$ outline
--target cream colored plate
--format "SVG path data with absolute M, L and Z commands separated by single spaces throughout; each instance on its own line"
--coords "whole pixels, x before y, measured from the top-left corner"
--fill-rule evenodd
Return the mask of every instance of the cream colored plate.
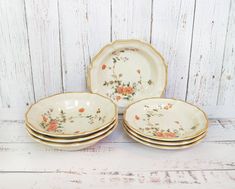
M 100 95 L 96 94 L 86 93 L 62 93 L 60 94 L 54 95 L 40 100 L 36 103 L 31 106 L 27 112 L 25 117 L 26 123 L 30 128 L 36 132 L 50 136 L 59 137 L 71 137 L 82 136 L 90 134 L 96 132 L 105 128 L 111 124 L 117 117 L 117 108 L 115 104 L 109 99 Z
M 201 110 L 195 106 L 185 102 L 179 100 L 159 98 L 149 98 L 134 103 L 127 108 L 124 114 L 123 118 L 126 125 L 134 131 L 139 134 L 148 138 L 155 139 L 163 141 L 178 141 L 182 140 L 191 139 L 198 136 L 204 132 L 208 129 L 208 120 L 206 114 Z
M 126 129 L 129 133 L 135 137 L 140 139 L 146 142 L 155 144 L 160 145 L 174 146 L 185 145 L 190 144 L 199 140 L 200 140 L 206 136 L 207 132 L 202 133 L 202 134 L 197 137 L 194 138 L 190 140 L 176 141 L 162 141 L 158 140 L 150 139 L 146 137 L 144 137 L 135 132 L 126 126 L 124 122 L 123 125 L 124 129 Z
M 88 70 L 88 75 L 87 80 L 88 86 L 92 92 L 104 95 L 110 98 L 118 105 L 119 113 L 122 113 L 125 107 L 134 101 L 148 97 L 159 97 L 162 95 L 166 85 L 167 75 L 167 68 L 163 58 L 150 44 L 137 40 L 118 40 L 105 46 L 94 58 Z
M 87 141 L 77 142 L 70 143 L 64 144 L 60 144 L 58 143 L 45 141 L 36 137 L 32 135 L 28 132 L 29 135 L 36 141 L 40 143 L 51 147 L 57 149 L 71 151 L 76 150 L 80 150 L 86 148 L 95 144 L 109 135 L 114 131 L 118 124 L 116 124 L 113 128 L 104 134 L 100 136 L 93 139 Z
M 37 133 L 29 128 L 26 123 L 26 125 L 25 125 L 28 132 L 32 135 L 40 139 L 50 142 L 61 143 L 65 143 L 80 142 L 89 140 L 100 136 L 104 134 L 110 130 L 117 124 L 117 120 L 114 122 L 109 126 L 108 127 L 93 134 L 82 137 L 70 138 L 60 138 L 52 137 L 38 133 Z
M 171 146 L 167 145 L 161 145 L 148 142 L 145 141 L 139 138 L 138 138 L 130 133 L 130 132 L 125 129 L 125 126 L 124 128 L 125 132 L 134 140 L 138 142 L 147 146 L 160 149 L 175 150 L 188 148 L 193 146 L 201 142 L 205 136 L 201 139 L 195 142 L 194 142 L 184 145 Z

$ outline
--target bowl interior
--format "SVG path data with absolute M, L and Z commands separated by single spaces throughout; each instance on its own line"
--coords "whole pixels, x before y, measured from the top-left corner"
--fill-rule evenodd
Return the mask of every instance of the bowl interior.
M 125 120 L 128 124 L 130 126 L 137 131 L 147 136 L 159 138 L 182 138 L 194 136 L 196 134 L 205 130 L 207 126 L 207 119 L 204 113 L 196 107 L 190 104 L 178 100 L 168 99 L 154 98 L 140 101 L 130 106 L 126 111 Z
M 39 131 L 51 133 L 66 134 L 70 135 L 71 134 L 85 133 L 89 132 L 94 131 L 110 123 L 115 119 L 116 109 L 115 105 L 108 99 L 103 97 L 96 94 L 84 93 L 65 93 L 53 96 L 41 100 L 35 104 L 31 107 L 26 115 L 27 122 L 34 128 Z

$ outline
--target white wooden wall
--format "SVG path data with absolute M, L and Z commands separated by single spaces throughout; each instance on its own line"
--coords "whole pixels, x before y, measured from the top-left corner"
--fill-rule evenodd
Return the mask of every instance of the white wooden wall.
M 85 80 L 86 67 L 92 58 L 103 45 L 117 39 L 137 38 L 152 43 L 164 56 L 168 64 L 168 84 L 165 96 L 183 99 L 201 106 L 213 117 L 230 117 L 235 116 L 235 24 L 235 0 L 229 0 L 96 0 L 0 0 L 0 116 L 5 116 L 11 113 L 22 115 L 26 108 L 36 100 L 48 95 L 65 91 L 86 91 Z

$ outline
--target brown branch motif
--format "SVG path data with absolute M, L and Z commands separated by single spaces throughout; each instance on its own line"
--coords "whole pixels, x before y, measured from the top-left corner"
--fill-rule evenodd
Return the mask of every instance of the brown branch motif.
M 137 91 L 139 91 L 143 90 L 145 84 L 146 85 L 151 85 L 153 84 L 152 80 L 149 79 L 146 83 L 142 81 L 141 70 L 137 68 L 136 72 L 138 80 L 135 82 L 123 82 L 122 80 L 123 74 L 121 73 L 117 73 L 116 69 L 116 65 L 119 64 L 124 63 L 129 61 L 129 58 L 126 56 L 122 56 L 123 53 L 127 51 L 138 51 L 138 49 L 134 48 L 125 48 L 125 49 L 117 51 L 115 51 L 111 54 L 113 55 L 112 62 L 112 66 L 107 66 L 107 64 L 103 64 L 102 63 L 101 68 L 103 71 L 107 70 L 112 72 L 111 76 L 112 80 L 104 81 L 103 86 L 105 86 L 111 88 L 112 90 L 110 93 L 106 93 L 106 95 L 115 101 L 118 101 L 122 99 L 125 100 L 133 100 L 133 98 L 136 94 Z
M 56 116 L 52 116 L 53 111 L 54 112 L 53 108 L 51 108 L 46 112 L 41 115 L 42 116 L 42 120 L 40 123 L 40 127 L 41 127 L 49 132 L 63 133 L 63 128 L 64 128 L 63 124 L 68 123 L 72 123 L 76 121 L 76 119 L 84 118 L 87 119 L 89 124 L 92 125 L 96 122 L 99 122 L 104 123 L 105 121 L 106 116 L 103 116 L 102 117 L 100 108 L 98 108 L 94 114 L 86 113 L 86 112 L 85 108 L 82 107 L 78 109 L 77 114 L 78 115 L 72 116 L 68 116 L 66 112 L 62 110 L 60 110 L 59 114 Z M 75 131 L 75 133 L 79 133 L 81 131 Z
M 146 123 L 146 127 L 139 127 L 138 129 L 142 132 L 161 138 L 175 138 L 179 137 L 184 133 L 184 129 L 182 126 L 182 125 L 179 120 L 175 120 L 174 123 L 175 125 L 176 123 L 177 127 L 172 129 L 172 128 L 163 129 L 158 122 L 153 122 L 152 119 L 154 117 L 160 117 L 164 116 L 164 111 L 166 111 L 170 110 L 173 106 L 173 105 L 169 103 L 165 105 L 159 105 L 155 108 L 152 108 L 147 105 L 143 106 L 146 110 L 146 114 L 144 114 L 141 118 L 139 115 L 135 115 L 134 119 L 136 120 L 134 121 L 138 121 L 141 119 Z M 197 127 L 197 125 L 195 125 L 190 128 L 194 131 Z

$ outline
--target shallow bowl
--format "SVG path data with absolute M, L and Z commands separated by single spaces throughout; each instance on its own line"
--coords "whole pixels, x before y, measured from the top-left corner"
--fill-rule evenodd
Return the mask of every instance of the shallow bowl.
M 197 107 L 193 105 L 180 100 L 173 99 L 159 98 L 147 98 L 134 103 L 127 108 L 124 114 L 124 121 L 127 126 L 137 133 L 148 138 L 160 140 L 165 141 L 177 141 L 182 140 L 191 139 L 198 136 L 208 130 L 208 120 L 206 114 L 201 110 Z
M 67 143 L 63 144 L 59 143 L 46 141 L 36 137 L 32 135 L 28 132 L 28 133 L 32 138 L 34 140 L 44 145 L 50 146 L 50 147 L 61 150 L 70 151 L 80 150 L 91 146 L 95 144 L 109 135 L 114 131 L 118 124 L 116 123 L 112 128 L 105 133 L 100 136 L 94 138 L 89 140 L 78 142 Z
M 32 105 L 26 113 L 25 118 L 26 123 L 30 129 L 38 133 L 43 134 L 48 136 L 61 137 L 77 137 L 87 135 L 96 132 L 105 128 L 111 124 L 115 120 L 117 116 L 117 108 L 115 104 L 109 99 L 98 94 L 86 93 L 62 93 L 60 94 L 54 95 L 40 100 L 36 103 Z
M 68 137 L 64 138 L 60 137 L 53 137 L 38 133 L 29 128 L 29 126 L 27 126 L 27 123 L 25 126 L 28 132 L 29 133 L 33 136 L 34 136 L 45 141 L 59 143 L 65 143 L 80 142 L 90 140 L 94 138 L 98 137 L 104 134 L 110 130 L 117 124 L 117 120 L 114 121 L 114 122 L 107 127 L 101 130 L 89 135 L 87 135 L 80 137 Z

